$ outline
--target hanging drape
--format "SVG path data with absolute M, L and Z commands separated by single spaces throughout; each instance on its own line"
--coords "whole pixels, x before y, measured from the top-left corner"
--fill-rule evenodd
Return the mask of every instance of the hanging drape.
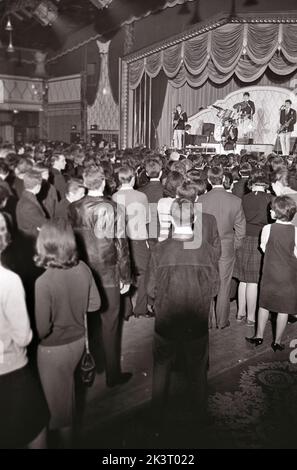
M 140 83 L 144 73 L 154 79 L 162 69 L 173 86 L 178 88 L 187 83 L 193 87 L 199 87 L 209 80 L 218 85 L 225 83 L 234 74 L 243 82 L 249 83 L 256 80 L 269 68 L 275 73 L 282 76 L 290 74 L 297 69 L 297 24 L 277 23 L 262 23 L 230 23 L 178 43 L 129 63 L 129 89 L 136 89 Z

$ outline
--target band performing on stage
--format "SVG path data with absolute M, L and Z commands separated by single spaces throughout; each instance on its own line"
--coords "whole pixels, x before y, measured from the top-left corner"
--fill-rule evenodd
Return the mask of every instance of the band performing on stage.
M 254 117 L 256 113 L 256 107 L 255 102 L 250 99 L 250 92 L 244 92 L 242 101 L 236 103 L 230 108 L 224 108 L 215 104 L 210 105 L 208 108 L 215 109 L 217 121 L 215 124 L 207 123 L 203 123 L 201 139 L 205 138 L 206 143 L 216 142 L 220 143 L 224 151 L 236 151 L 236 144 L 249 145 L 255 143 L 254 138 L 256 127 L 256 121 Z M 290 143 L 291 135 L 294 130 L 294 126 L 296 122 L 296 111 L 292 107 L 292 101 L 288 98 L 280 109 L 279 126 L 275 134 L 275 143 L 281 146 L 281 153 L 286 156 L 290 155 Z M 182 105 L 178 104 L 173 112 L 173 146 L 179 150 L 185 147 L 195 141 L 194 136 L 190 132 L 191 126 L 188 122 L 187 113 L 182 110 Z M 205 132 L 205 129 L 213 125 L 213 132 Z

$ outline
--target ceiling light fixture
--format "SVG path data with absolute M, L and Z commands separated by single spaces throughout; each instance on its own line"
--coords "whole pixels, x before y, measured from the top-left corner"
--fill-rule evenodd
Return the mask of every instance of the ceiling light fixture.
M 7 23 L 5 29 L 7 31 L 12 31 L 13 29 L 9 15 L 8 18 Z

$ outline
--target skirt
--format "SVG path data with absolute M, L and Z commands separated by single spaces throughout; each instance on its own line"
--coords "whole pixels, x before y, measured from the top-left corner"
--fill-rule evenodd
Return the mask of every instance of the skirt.
M 20 369 L 0 376 L 0 418 L 1 422 L 0 431 L 0 448 L 4 449 L 13 448 L 22 448 L 29 444 L 47 425 L 49 418 L 49 414 L 47 404 L 38 379 L 28 365 Z
M 259 283 L 261 273 L 263 256 L 260 250 L 259 245 L 259 237 L 246 236 L 243 241 L 242 246 L 237 250 L 236 255 L 236 259 L 233 273 L 233 277 L 237 278 L 240 282 L 251 283 Z
M 82 357 L 84 349 L 84 337 L 68 344 L 56 346 L 38 346 L 37 359 L 39 373 L 42 385 L 50 411 L 50 418 L 49 429 L 53 430 L 72 426 L 75 410 L 75 382 L 74 377 L 75 371 Z

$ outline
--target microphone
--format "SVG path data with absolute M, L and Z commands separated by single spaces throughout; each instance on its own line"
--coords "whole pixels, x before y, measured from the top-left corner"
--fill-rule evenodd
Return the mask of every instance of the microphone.
M 280 111 L 284 109 L 285 109 L 285 105 L 283 105 L 280 107 Z

